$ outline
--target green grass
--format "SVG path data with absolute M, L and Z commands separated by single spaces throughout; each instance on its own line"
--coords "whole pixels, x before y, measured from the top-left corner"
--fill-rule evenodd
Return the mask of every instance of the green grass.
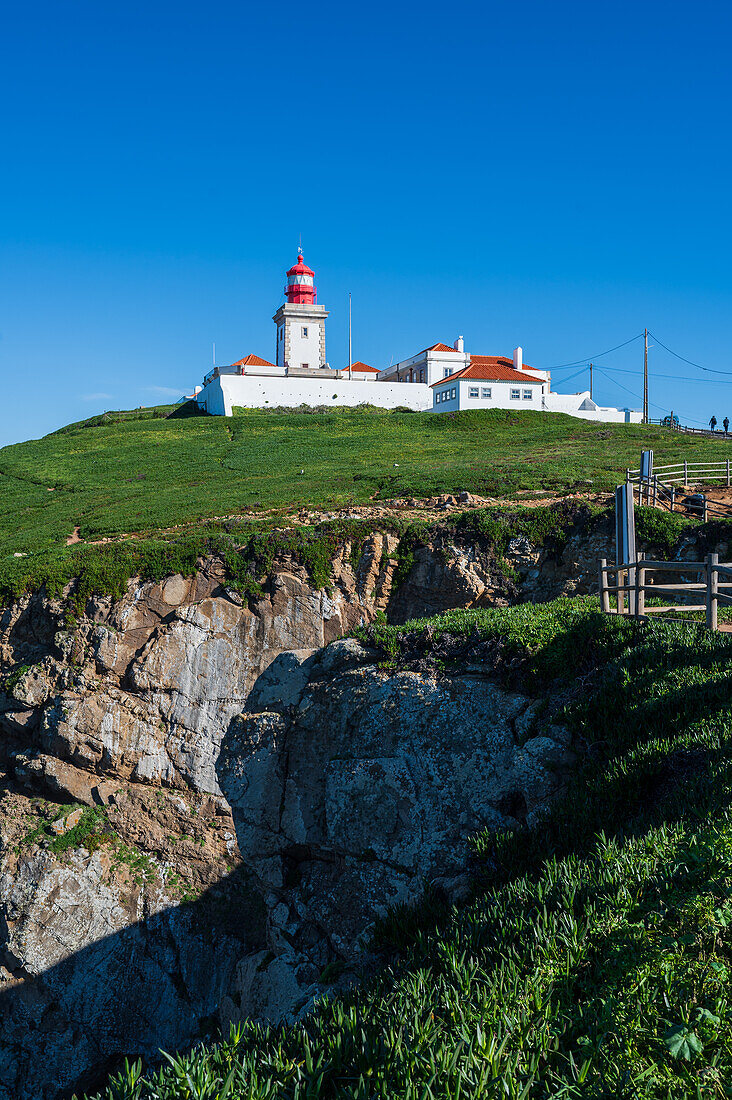
M 208 517 L 300 506 L 333 507 L 393 496 L 425 496 L 464 489 L 482 494 L 510 495 L 521 489 L 567 490 L 591 479 L 597 488 L 613 487 L 628 464 L 637 465 L 641 447 L 652 446 L 659 460 L 700 459 L 719 452 L 719 446 L 653 427 L 598 425 L 557 414 L 490 412 L 466 412 L 452 415 L 346 410 L 314 415 L 253 410 L 236 417 L 161 418 L 162 410 L 144 410 L 149 418 L 101 422 L 99 417 L 36 440 L 3 448 L 0 453 L 0 557 L 59 546 L 77 525 L 85 539 L 166 528 Z
M 405 649 L 421 629 L 436 643 L 442 636 L 477 647 L 504 639 L 512 657 L 505 670 L 531 684 L 553 686 L 548 718 L 559 719 L 572 729 L 580 760 L 566 795 L 535 829 L 474 838 L 475 897 L 458 908 L 429 895 L 416 911 L 396 910 L 380 924 L 378 945 L 386 968 L 361 990 L 322 1004 L 310 1019 L 297 1026 L 267 1029 L 247 1024 L 224 1041 L 168 1058 L 162 1069 L 145 1075 L 139 1063 L 125 1068 L 101 1095 L 107 1100 L 176 1100 L 191 1097 L 242 1100 L 300 1100 L 337 1097 L 347 1100 L 456 1100 L 477 1097 L 499 1100 L 668 1100 L 732 1096 L 732 814 L 732 689 L 729 679 L 732 636 L 706 634 L 684 624 L 639 625 L 600 615 L 590 599 L 492 612 L 456 612 L 392 633 Z
M 170 407 L 100 415 L 42 438 L 0 449 L 0 590 L 7 592 L 35 586 L 54 554 L 53 574 L 65 579 L 92 562 L 81 547 L 64 547 L 75 526 L 87 542 L 141 532 L 152 545 L 121 551 L 115 548 L 95 561 L 102 572 L 114 571 L 112 560 L 117 554 L 137 556 L 153 576 L 163 558 L 170 557 L 169 573 L 178 569 L 194 550 L 192 543 L 172 546 L 170 528 L 180 528 L 200 545 L 200 521 L 223 516 L 277 514 L 302 506 L 327 509 L 395 497 L 421 497 L 463 490 L 508 498 L 525 489 L 563 493 L 578 488 L 609 489 L 620 480 L 627 465 L 637 465 L 641 448 L 652 446 L 658 462 L 719 456 L 719 445 L 656 427 L 594 424 L 558 414 L 492 411 L 440 415 L 344 409 L 318 414 L 247 411 L 235 417 L 170 417 Z
M 33 829 L 20 840 L 20 846 L 34 846 L 44 840 L 48 849 L 57 857 L 78 847 L 85 847 L 91 854 L 102 846 L 113 843 L 117 839 L 109 824 L 106 812 L 97 806 L 92 808 L 76 803 L 54 806 L 49 817 L 34 825 Z M 75 826 L 64 833 L 56 835 L 52 828 L 52 823 L 62 817 L 68 817 L 73 810 L 82 810 L 80 819 Z

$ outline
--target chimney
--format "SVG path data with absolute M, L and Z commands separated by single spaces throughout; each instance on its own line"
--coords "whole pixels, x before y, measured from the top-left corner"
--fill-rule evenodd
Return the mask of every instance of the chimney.
M 513 356 L 513 361 L 514 369 L 518 370 L 522 370 L 522 348 L 519 346 L 514 349 Z
M 457 337 L 454 343 L 454 349 L 459 352 L 464 353 L 464 340 L 462 335 Z

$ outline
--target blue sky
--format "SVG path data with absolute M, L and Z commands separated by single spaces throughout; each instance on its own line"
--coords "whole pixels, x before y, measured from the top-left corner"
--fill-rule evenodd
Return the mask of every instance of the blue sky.
M 469 351 L 505 355 L 521 342 L 526 362 L 545 368 L 595 355 L 649 328 L 664 344 L 697 363 L 731 374 L 703 374 L 653 345 L 650 354 L 652 416 L 671 407 L 691 423 L 732 412 L 730 216 L 730 6 L 723 4 L 456 3 L 285 4 L 159 2 L 102 5 L 73 0 L 6 7 L 0 49 L 0 246 L 0 359 L 4 399 L 0 405 L 0 444 L 31 437 L 104 409 L 156 404 L 190 388 L 210 365 L 213 340 L 221 363 L 251 352 L 274 357 L 274 314 L 301 232 L 306 260 L 316 271 L 320 302 L 330 309 L 327 352 L 332 366 L 347 359 L 347 294 L 353 293 L 354 356 L 379 367 L 462 333 Z M 601 403 L 640 405 L 642 341 L 598 360 L 595 395 Z M 587 384 L 583 374 L 567 383 L 569 391 Z M 554 373 L 556 389 L 573 370 Z

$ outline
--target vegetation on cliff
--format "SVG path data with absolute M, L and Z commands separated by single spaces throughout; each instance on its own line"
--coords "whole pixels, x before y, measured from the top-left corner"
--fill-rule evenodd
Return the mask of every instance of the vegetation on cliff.
M 408 577 L 418 549 L 433 542 L 480 546 L 493 552 L 498 570 L 511 577 L 513 571 L 504 558 L 513 539 L 525 539 L 534 546 L 560 552 L 571 535 L 591 531 L 609 515 L 602 508 L 568 499 L 549 506 L 497 506 L 470 510 L 429 520 L 411 521 L 396 512 L 375 518 L 341 518 L 309 524 L 287 524 L 286 516 L 238 516 L 93 543 L 79 542 L 0 560 L 0 602 L 16 598 L 24 593 L 42 590 L 56 598 L 73 581 L 69 610 L 79 613 L 91 595 L 107 595 L 119 599 L 133 576 L 150 582 L 175 573 L 191 576 L 204 558 L 219 557 L 231 587 L 247 599 L 261 595 L 261 581 L 280 563 L 290 560 L 304 566 L 314 587 L 326 587 L 331 583 L 333 560 L 347 546 L 352 565 L 356 568 L 365 542 L 376 533 L 391 533 L 399 538 L 394 554 L 397 567 L 394 582 L 396 587 Z M 693 521 L 680 515 L 671 515 L 648 508 L 637 509 L 638 538 L 669 554 Z M 725 538 L 729 523 L 721 520 L 702 529 L 713 539 Z
M 681 1096 L 728 1096 L 732 1069 L 732 1005 L 728 994 L 732 960 L 732 817 L 730 813 L 732 698 L 728 675 L 732 636 L 705 634 L 692 625 L 665 623 L 643 625 L 601 616 L 594 600 L 584 599 L 434 620 L 421 624 L 435 646 L 444 639 L 473 644 L 473 662 L 483 657 L 490 672 L 522 676 L 525 685 L 551 684 L 550 713 L 572 729 L 581 759 L 567 794 L 535 829 L 474 838 L 474 896 L 453 908 L 430 896 L 418 911 L 397 910 L 381 923 L 377 943 L 386 967 L 362 990 L 326 1002 L 298 1026 L 266 1029 L 249 1024 L 224 1041 L 167 1059 L 162 1068 L 146 1075 L 138 1063 L 123 1068 L 101 1095 L 107 1100 L 342 1098 L 451 1098 L 474 1096 L 534 1100 L 551 1097 L 656 1100 Z M 486 644 L 502 640 L 512 657 L 503 667 Z M 414 625 L 400 636 L 412 645 Z
M 338 508 L 396 497 L 421 498 L 462 490 L 509 499 L 519 490 L 544 490 L 563 493 L 579 487 L 601 489 L 615 486 L 627 465 L 636 465 L 641 447 L 653 446 L 658 460 L 702 459 L 718 452 L 713 443 L 654 427 L 594 424 L 562 415 L 499 411 L 440 414 L 339 409 L 320 414 L 286 413 L 252 410 L 234 418 L 168 416 L 173 410 L 162 408 L 95 417 L 47 436 L 0 449 L 0 574 L 11 575 L 18 562 L 16 554 L 32 555 L 62 548 L 74 529 L 85 542 L 131 534 L 164 532 L 211 518 L 303 507 Z

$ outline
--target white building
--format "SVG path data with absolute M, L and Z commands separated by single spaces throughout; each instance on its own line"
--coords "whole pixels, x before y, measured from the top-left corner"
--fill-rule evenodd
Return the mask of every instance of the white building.
M 314 273 L 299 254 L 297 263 L 287 272 L 286 301 L 273 316 L 277 331 L 275 364 L 252 354 L 228 366 L 214 368 L 204 379 L 202 389 L 194 396 L 199 405 L 209 414 L 231 416 L 235 407 L 250 408 L 317 406 L 353 406 L 369 404 L 385 408 L 403 407 L 416 411 L 432 409 L 433 398 L 428 384 L 407 385 L 402 382 L 382 379 L 377 369 L 359 361 L 341 370 L 333 370 L 328 366 L 325 349 L 325 321 L 329 312 L 316 303 L 317 289 L 314 283 Z
M 468 365 L 470 357 L 463 352 L 463 337 L 458 337 L 453 348 L 441 343 L 434 344 L 408 359 L 399 362 L 381 371 L 381 379 L 416 384 L 424 383 L 430 386 L 439 380 L 448 376 Z
M 433 391 L 433 411 L 448 412 L 471 408 L 532 409 L 549 412 L 563 412 L 579 418 L 604 422 L 639 423 L 643 419 L 639 410 L 600 407 L 592 399 L 588 390 L 573 394 L 552 393 L 550 372 L 524 366 L 522 347 L 516 348 L 512 357 L 473 355 L 465 352 L 463 338 L 459 336 L 452 347 L 439 342 L 408 359 L 398 362 L 381 373 L 381 377 L 411 383 L 426 381 Z
M 359 361 L 341 370 L 331 370 L 326 359 L 325 322 L 329 312 L 318 303 L 313 270 L 306 265 L 300 249 L 296 264 L 287 271 L 286 299 L 273 316 L 276 327 L 276 351 L 274 364 L 252 353 L 227 367 L 215 367 L 205 378 L 194 398 L 207 413 L 230 416 L 235 407 L 255 408 L 375 405 L 384 408 L 404 407 L 416 411 L 450 412 L 465 409 L 533 409 L 549 412 L 563 412 L 586 420 L 640 423 L 642 415 L 637 410 L 599 407 L 587 391 L 574 394 L 552 393 L 550 372 L 524 367 L 521 347 L 515 349 L 513 358 L 473 355 L 465 352 L 462 335 L 451 346 L 439 342 L 381 371 Z

